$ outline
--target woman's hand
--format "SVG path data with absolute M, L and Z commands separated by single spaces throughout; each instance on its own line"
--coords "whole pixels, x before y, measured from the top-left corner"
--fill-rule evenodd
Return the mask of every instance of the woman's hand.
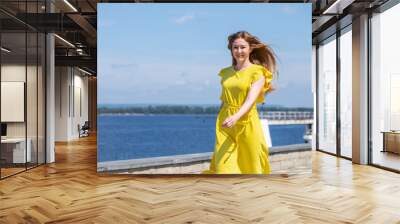
M 223 123 L 222 122 L 222 127 L 229 128 L 231 128 L 234 124 L 235 126 L 235 124 L 239 118 L 237 115 L 233 115 L 225 119 Z
M 267 94 L 271 93 L 271 92 L 276 90 L 276 88 L 271 84 L 269 88 L 268 89 L 265 94 Z

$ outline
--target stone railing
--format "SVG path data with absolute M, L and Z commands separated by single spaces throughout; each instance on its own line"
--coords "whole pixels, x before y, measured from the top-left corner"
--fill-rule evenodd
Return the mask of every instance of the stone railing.
M 212 152 L 206 152 L 208 153 L 203 153 L 179 155 L 138 159 L 101 162 L 98 162 L 97 167 L 97 172 L 129 174 L 198 174 L 209 168 Z M 312 153 L 310 144 L 295 144 L 297 145 L 292 145 L 272 147 L 269 150 L 270 155 L 269 156 L 272 173 L 298 173 L 311 172 L 311 159 Z
M 298 111 L 269 111 L 267 112 L 260 112 L 260 118 L 264 118 L 270 120 L 308 120 L 313 119 L 313 112 L 305 111 L 304 112 Z

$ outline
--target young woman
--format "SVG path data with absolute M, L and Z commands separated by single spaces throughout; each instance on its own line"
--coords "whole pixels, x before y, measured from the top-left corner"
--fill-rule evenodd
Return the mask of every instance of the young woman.
M 231 52 L 232 58 L 232 66 L 223 69 L 217 74 L 221 77 L 222 91 L 220 98 L 222 102 L 216 123 L 216 143 L 209 170 L 202 171 L 203 174 L 270 174 L 269 151 L 266 143 L 257 111 L 256 104 L 264 102 L 264 95 L 268 92 L 272 90 L 271 81 L 276 70 L 276 60 L 273 51 L 256 37 L 244 31 L 241 31 L 228 36 L 228 47 Z

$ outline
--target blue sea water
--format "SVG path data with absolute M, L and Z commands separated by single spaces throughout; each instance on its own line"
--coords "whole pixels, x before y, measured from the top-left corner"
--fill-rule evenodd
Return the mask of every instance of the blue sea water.
M 216 115 L 117 115 L 100 115 L 98 118 L 98 162 L 107 161 L 133 159 L 162 156 L 208 152 L 214 151 L 215 137 L 215 129 Z M 305 125 L 272 125 L 270 128 L 272 143 L 273 146 L 287 145 L 293 144 L 304 143 L 303 136 L 305 129 Z

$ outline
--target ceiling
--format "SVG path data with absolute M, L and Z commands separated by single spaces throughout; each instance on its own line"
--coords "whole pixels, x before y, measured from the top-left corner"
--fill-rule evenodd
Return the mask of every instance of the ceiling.
M 97 3 L 125 3 L 129 2 L 133 3 L 144 2 L 164 3 L 169 2 L 186 2 L 184 1 L 152 0 L 60 0 L 47 0 L 47 5 L 45 0 L 24 1 L 18 0 L 1 0 L 0 5 L 0 19 L 2 32 L 7 33 L 7 37 L 16 41 L 21 41 L 18 32 L 25 31 L 25 27 L 32 31 L 47 32 L 54 32 L 59 36 L 55 40 L 56 65 L 78 66 L 87 70 L 95 74 L 97 69 Z M 329 28 L 335 25 L 337 21 L 346 17 L 353 16 L 363 11 L 375 8 L 389 0 L 254 0 L 248 1 L 232 0 L 228 2 L 291 3 L 312 3 L 312 27 L 313 42 L 317 41 L 325 36 L 330 35 Z M 199 3 L 214 2 L 227 2 L 225 1 L 209 1 L 195 1 Z

